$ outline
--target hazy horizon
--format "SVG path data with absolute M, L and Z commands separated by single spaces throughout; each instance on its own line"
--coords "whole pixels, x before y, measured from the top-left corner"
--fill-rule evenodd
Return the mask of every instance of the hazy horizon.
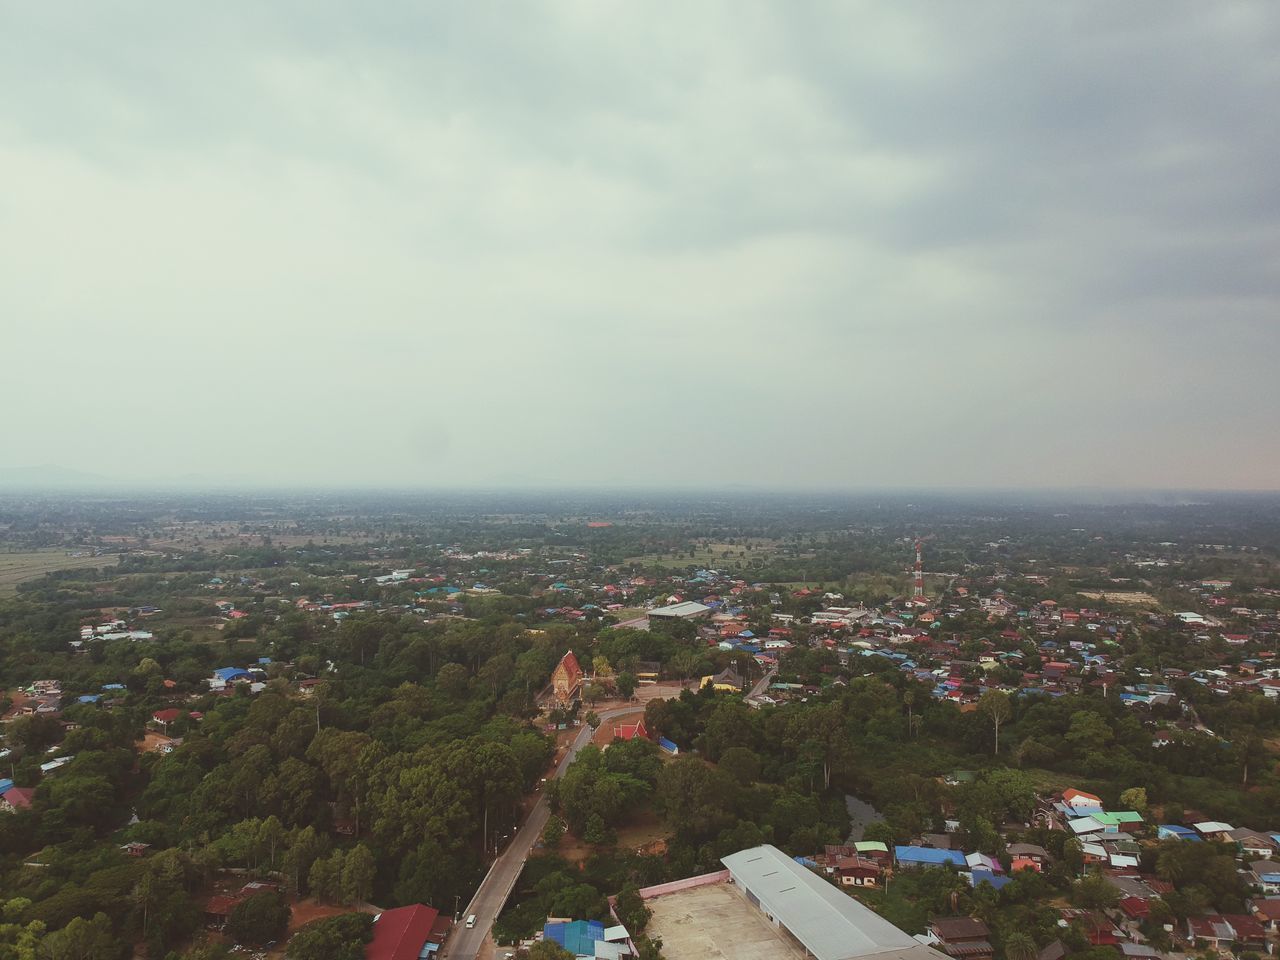
M 165 490 L 725 490 L 810 492 L 916 490 L 1276 491 L 1279 487 L 1280 130 L 1270 120 L 1280 99 L 1280 7 L 1268 2 L 1039 5 L 697 2 L 668 8 L 580 2 L 434 7 L 393 0 L 368 10 L 330 3 L 9 5 L 0 39 L 0 170 L 12 186 L 0 203 L 0 303 L 5 349 L 0 485 Z

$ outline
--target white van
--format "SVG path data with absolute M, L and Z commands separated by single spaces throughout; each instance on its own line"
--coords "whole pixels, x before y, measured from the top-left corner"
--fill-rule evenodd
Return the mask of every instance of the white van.
M 467 917 L 465 925 L 467 929 L 471 929 L 475 927 L 476 921 L 476 914 L 472 914 Z

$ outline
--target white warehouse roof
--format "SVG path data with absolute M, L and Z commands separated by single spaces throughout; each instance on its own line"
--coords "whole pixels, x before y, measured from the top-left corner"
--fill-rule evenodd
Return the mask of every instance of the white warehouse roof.
M 654 609 L 649 612 L 649 616 L 668 617 L 686 617 L 695 616 L 711 611 L 710 607 L 694 601 L 686 601 Z
M 941 954 L 927 947 L 830 883 L 801 866 L 773 845 L 762 845 L 721 858 L 733 879 L 749 897 L 759 901 L 760 908 L 789 931 L 818 960 L 851 960 L 855 958 L 880 957 L 886 960 L 946 960 Z

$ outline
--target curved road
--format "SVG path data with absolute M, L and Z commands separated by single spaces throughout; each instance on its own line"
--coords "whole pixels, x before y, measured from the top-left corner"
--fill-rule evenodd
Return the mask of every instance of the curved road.
M 511 841 L 494 862 L 443 947 L 442 955 L 454 960 L 474 960 L 508 898 L 535 843 L 541 834 L 550 816 L 545 790 L 543 791 L 525 821 L 517 830 Z M 584 723 L 582 728 L 553 772 L 553 778 L 560 778 L 583 746 L 590 741 L 594 729 Z M 612 718 L 637 712 L 638 706 L 632 706 L 604 711 L 598 714 L 602 725 Z M 465 918 L 474 913 L 478 920 L 473 928 L 466 929 Z

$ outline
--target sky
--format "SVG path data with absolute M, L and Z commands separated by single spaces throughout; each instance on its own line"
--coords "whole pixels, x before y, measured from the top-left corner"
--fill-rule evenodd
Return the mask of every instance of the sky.
M 0 3 L 0 479 L 50 475 L 156 486 L 709 488 L 836 489 L 933 486 L 1280 489 L 1280 3 L 1264 2 L 751 2 L 296 2 Z

